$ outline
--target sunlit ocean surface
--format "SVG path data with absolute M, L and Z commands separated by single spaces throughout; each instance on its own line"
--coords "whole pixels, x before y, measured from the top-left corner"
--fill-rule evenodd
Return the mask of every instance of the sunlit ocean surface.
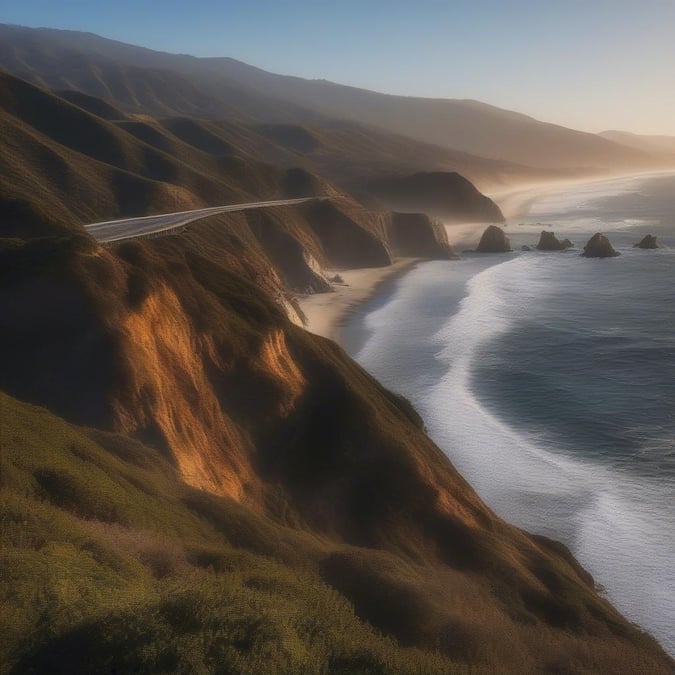
M 568 545 L 624 615 L 656 636 L 675 655 L 675 176 L 641 177 L 598 182 L 541 198 L 530 205 L 530 213 L 506 227 L 515 250 L 523 244 L 534 246 L 544 225 L 575 242 L 577 248 L 563 253 L 520 252 L 483 256 L 467 253 L 461 261 L 423 263 L 354 315 L 344 332 L 344 344 L 356 359 L 386 385 L 410 398 L 424 417 L 429 433 L 490 506 L 506 519 L 530 531 L 557 538 Z M 621 257 L 588 261 L 578 254 L 595 231 L 606 232 Z M 654 233 L 665 248 L 650 252 L 632 247 L 645 233 Z

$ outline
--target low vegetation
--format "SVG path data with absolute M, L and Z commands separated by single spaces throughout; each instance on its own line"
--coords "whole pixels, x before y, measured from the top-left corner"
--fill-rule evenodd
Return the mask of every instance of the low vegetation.
M 422 420 L 408 401 L 384 389 L 338 347 L 299 328 L 292 292 L 328 286 L 320 266 L 384 265 L 414 241 L 416 228 L 426 227 L 425 252 L 451 256 L 435 224 L 426 217 L 369 212 L 347 196 L 290 208 L 224 215 L 195 224 L 183 233 L 102 248 L 80 228 L 88 215 L 111 216 L 115 208 L 149 211 L 173 204 L 238 195 L 267 196 L 327 187 L 306 172 L 258 165 L 234 156 L 218 139 L 219 125 L 176 122 L 172 125 L 130 116 L 112 125 L 117 110 L 77 96 L 75 105 L 0 73 L 0 207 L 0 474 L 0 673 L 359 673 L 363 675 L 411 673 L 668 673 L 673 664 L 653 640 L 618 614 L 563 545 L 514 529 L 491 512 L 425 434 Z M 95 140 L 83 145 L 78 130 Z
M 668 672 L 669 662 L 652 639 L 630 625 L 593 589 L 593 582 L 562 546 L 515 530 L 492 514 L 423 433 L 421 420 L 407 401 L 386 391 L 332 344 L 291 325 L 260 279 L 266 265 L 247 226 L 218 220 L 193 228 L 188 234 L 126 244 L 108 252 L 83 236 L 5 242 L 2 251 L 3 284 L 9 291 L 0 315 L 13 329 L 2 333 L 1 385 L 0 412 L 1 586 L 0 635 L 3 672 L 443 673 L 522 672 L 584 673 Z M 30 302 L 39 288 L 53 295 L 48 307 Z M 69 422 L 15 398 L 45 403 Z
M 17 401 L 3 394 L 0 398 L 2 462 L 0 466 L 0 579 L 0 673 L 208 672 L 238 673 L 490 673 L 498 656 L 502 672 L 533 672 L 542 652 L 548 672 L 586 672 L 602 665 L 602 672 L 666 672 L 645 655 L 641 663 L 629 649 L 606 637 L 581 648 L 573 632 L 561 639 L 552 631 L 541 632 L 532 626 L 516 629 L 468 594 L 457 594 L 459 605 L 453 608 L 454 622 L 445 618 L 443 631 L 432 639 L 438 608 L 421 592 L 432 569 L 385 553 L 339 546 L 322 536 L 284 527 L 231 501 L 192 490 L 181 481 L 173 466 L 155 450 L 123 436 L 73 427 L 43 410 Z M 528 648 L 519 640 L 527 635 Z
M 448 672 L 448 659 L 400 647 L 359 620 L 349 602 L 320 580 L 318 573 L 303 568 L 303 551 L 318 551 L 327 545 L 322 540 L 281 529 L 221 498 L 219 510 L 245 528 L 240 538 L 250 538 L 251 551 L 240 547 L 190 507 L 190 492 L 179 480 L 174 468 L 153 450 L 123 437 L 73 428 L 45 411 L 1 395 L 1 479 L 0 630 L 1 672 L 91 673 L 96 672 L 212 672 L 245 673 L 355 672 Z M 269 555 L 273 552 L 293 559 L 285 563 Z

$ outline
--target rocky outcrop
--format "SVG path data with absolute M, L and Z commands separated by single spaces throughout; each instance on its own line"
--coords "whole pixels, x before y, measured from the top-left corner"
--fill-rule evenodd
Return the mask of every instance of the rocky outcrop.
M 511 252 L 510 242 L 503 229 L 495 225 L 491 225 L 484 231 L 476 251 L 483 253 L 492 253 Z
M 298 209 L 308 224 L 310 232 L 319 242 L 322 253 L 317 259 L 322 259 L 339 268 L 362 267 L 377 267 L 390 265 L 393 257 L 386 241 L 385 224 L 387 214 L 366 211 L 349 201 L 332 200 L 303 204 Z
M 16 583 L 3 597 L 3 616 L 12 616 L 12 630 L 3 632 L 1 672 L 210 672 L 214 667 L 241 672 L 352 672 L 441 673 L 474 671 L 503 673 L 574 672 L 672 673 L 672 663 L 653 641 L 617 613 L 563 545 L 509 526 L 487 507 L 424 432 L 423 422 L 409 402 L 379 385 L 337 345 L 288 322 L 293 289 L 325 287 L 321 267 L 378 266 L 391 263 L 390 214 L 368 212 L 345 199 L 213 216 L 174 234 L 102 247 L 84 233 L 0 242 L 0 391 L 58 413 L 64 420 L 0 394 L 0 434 L 3 512 L 3 572 Z M 174 184 L 163 184 L 162 200 L 142 205 L 135 190 L 146 179 L 81 160 L 63 149 L 71 170 L 52 201 L 37 206 L 36 184 L 50 185 L 25 168 L 21 189 L 5 195 L 19 225 L 64 199 L 63 222 L 73 224 L 129 193 L 136 209 L 174 205 Z M 315 184 L 307 174 L 266 170 L 232 156 L 207 160 L 237 182 L 230 196 L 279 194 Z M 226 184 L 163 159 L 127 139 L 119 145 L 121 161 L 132 151 L 189 180 L 187 197 L 226 198 Z M 76 204 L 91 175 L 101 180 L 85 205 Z M 80 141 L 84 111 L 76 113 L 72 139 Z M 44 157 L 27 141 L 15 155 Z M 411 238 L 425 221 L 395 227 Z M 54 163 L 54 183 L 64 176 L 61 163 Z M 39 103 L 25 110 L 50 116 Z M 210 140 L 194 130 L 193 143 Z
M 634 245 L 634 247 L 644 249 L 655 249 L 659 248 L 656 237 L 650 234 L 648 234 L 638 243 Z
M 6 243 L 0 251 L 0 389 L 19 399 L 42 405 L 110 440 L 109 455 L 75 439 L 64 425 L 35 410 L 20 431 L 7 423 L 27 411 L 0 397 L 4 498 L 9 481 L 15 492 L 11 504 L 29 505 L 12 517 L 12 533 L 22 533 L 23 522 L 42 523 L 39 538 L 11 537 L 24 548 L 7 557 L 10 578 L 24 579 L 28 560 L 32 578 L 20 588 L 56 588 L 72 564 L 87 582 L 87 615 L 73 619 L 77 643 L 62 619 L 74 610 L 70 594 L 55 594 L 28 627 L 10 633 L 17 650 L 44 647 L 40 660 L 22 663 L 10 672 L 158 672 L 167 661 L 144 662 L 146 617 L 158 617 L 151 648 L 159 655 L 177 640 L 185 647 L 185 671 L 194 671 L 194 640 L 206 640 L 198 670 L 208 673 L 213 653 L 251 653 L 239 639 L 245 630 L 286 659 L 282 644 L 289 634 L 302 651 L 316 648 L 270 623 L 258 629 L 262 597 L 283 594 L 269 615 L 287 617 L 287 597 L 298 597 L 297 634 L 347 634 L 352 661 L 345 661 L 332 641 L 321 649 L 321 667 L 299 660 L 290 667 L 250 667 L 247 672 L 340 672 L 386 671 L 363 647 L 373 644 L 393 666 L 388 672 L 444 673 L 466 671 L 465 664 L 485 663 L 485 672 L 516 673 L 548 672 L 560 653 L 579 659 L 579 672 L 671 673 L 670 663 L 654 642 L 626 621 L 596 591 L 592 581 L 563 545 L 510 526 L 490 511 L 428 437 L 410 402 L 384 389 L 335 344 L 290 324 L 276 302 L 282 275 L 263 251 L 269 240 L 254 236 L 257 226 L 239 213 L 199 222 L 181 234 L 131 242 L 104 249 L 85 236 Z M 245 594 L 247 623 L 226 639 L 212 630 L 231 619 L 202 612 L 202 608 L 225 607 L 239 587 Z M 319 243 L 327 246 L 347 222 L 347 214 L 331 220 Z M 301 570 L 315 585 L 304 596 L 288 585 Z M 155 536 L 162 549 L 117 562 Z M 11 616 L 22 616 L 25 597 L 10 593 Z M 110 646 L 109 659 L 90 665 L 99 644 Z M 247 578 L 254 556 L 265 556 L 265 567 Z M 125 574 L 111 586 L 110 560 Z M 167 602 L 158 608 L 156 591 L 164 582 Z M 174 623 L 186 626 L 187 637 L 175 638 Z M 350 246 L 368 241 L 350 229 Z M 398 645 L 417 648 L 396 659 Z M 165 560 L 177 560 L 175 571 L 165 572 Z M 284 233 L 300 227 L 300 220 L 290 220 Z M 121 596 L 124 605 L 108 606 L 112 596 Z M 317 601 L 325 625 L 315 623 Z M 20 434 L 41 424 L 26 441 Z M 215 584 L 214 595 L 198 595 Z
M 444 226 L 440 223 L 432 220 L 424 214 L 392 213 L 387 229 L 388 239 L 394 255 L 408 257 L 420 257 L 436 259 L 454 259 L 458 257 L 449 244 Z
M 556 237 L 554 232 L 543 230 L 541 233 L 539 241 L 536 247 L 538 251 L 561 251 L 573 246 L 573 244 L 568 238 L 561 241 Z
M 584 248 L 584 251 L 581 255 L 588 258 L 602 258 L 615 257 L 621 255 L 613 247 L 607 237 L 600 233 L 597 233 L 593 235 Z

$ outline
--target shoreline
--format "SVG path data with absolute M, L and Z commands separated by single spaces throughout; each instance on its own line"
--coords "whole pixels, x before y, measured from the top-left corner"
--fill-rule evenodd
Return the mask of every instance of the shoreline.
M 343 270 L 324 270 L 325 275 L 330 277 L 337 273 L 344 279 L 344 283 L 332 285 L 335 291 L 297 297 L 301 309 L 305 315 L 307 322 L 304 327 L 309 332 L 335 341 L 340 344 L 339 339 L 342 327 L 358 306 L 373 298 L 382 287 L 400 277 L 425 260 L 421 258 L 399 258 L 391 266 L 375 268 L 363 268 Z
M 507 220 L 527 215 L 529 211 L 529 204 L 545 194 L 561 192 L 583 185 L 590 185 L 624 179 L 643 177 L 657 177 L 673 175 L 675 169 L 669 168 L 667 169 L 653 169 L 623 173 L 604 173 L 600 175 L 519 183 L 493 190 L 487 190 L 483 193 L 497 203 Z
M 565 543 L 588 571 L 608 587 L 612 604 L 671 649 L 673 642 L 663 641 L 663 613 L 655 613 L 656 622 L 645 618 L 628 585 L 623 585 L 621 569 L 613 566 L 604 546 L 589 546 L 580 527 L 577 531 L 570 523 L 583 522 L 597 542 L 597 527 L 608 527 L 607 512 L 598 506 L 592 519 L 580 520 L 592 510 L 579 494 L 587 479 L 590 495 L 599 482 L 613 509 L 608 513 L 624 512 L 638 518 L 632 504 L 663 504 L 666 492 L 648 492 L 656 497 L 648 501 L 641 481 L 610 482 L 611 462 L 607 470 L 591 472 L 588 454 L 577 454 L 554 437 L 543 440 L 512 410 L 499 403 L 500 397 L 482 399 L 480 389 L 475 389 L 469 372 L 481 361 L 480 348 L 499 335 L 499 318 L 509 315 L 509 309 L 495 313 L 495 306 L 482 292 L 507 289 L 510 273 L 492 278 L 495 283 L 480 284 L 470 293 L 462 291 L 463 282 L 493 262 L 497 269 L 509 258 L 472 256 L 465 259 L 472 268 L 462 279 L 439 268 L 425 275 L 425 284 L 401 282 L 391 293 L 397 306 L 389 310 L 383 302 L 374 326 L 366 326 L 361 319 L 371 310 L 367 306 L 343 330 L 347 345 L 365 331 L 368 348 L 357 347 L 358 363 L 377 379 L 409 399 L 423 415 L 429 434 L 460 472 L 499 515 L 523 528 Z M 464 299 L 463 317 L 450 332 L 442 319 L 428 325 L 426 314 L 450 318 L 456 316 Z M 527 331 L 521 332 L 522 358 L 505 359 L 502 364 L 528 363 Z M 640 486 L 637 501 L 623 500 L 625 486 Z M 634 560 L 629 545 L 618 550 L 630 566 Z M 435 355 L 448 348 L 452 354 L 452 367 L 445 356 L 439 361 Z M 623 519 L 610 522 L 614 532 L 623 532 Z M 434 299 L 442 296 L 442 308 L 447 314 L 427 311 L 440 305 Z M 424 287 L 426 303 L 420 311 L 419 289 Z M 473 448 L 476 442 L 476 450 L 455 453 L 457 448 Z M 532 276 L 520 277 L 520 284 L 526 285 Z M 448 377 L 459 362 L 459 375 Z M 517 284 L 510 297 L 520 297 Z M 557 283 L 559 298 L 567 295 Z M 550 499 L 554 506 L 552 516 L 546 501 Z M 445 423 L 446 419 L 460 420 L 462 424 Z M 558 261 L 574 260 L 568 256 L 558 256 Z M 498 448 L 489 454 L 478 448 Z M 581 264 L 592 279 L 591 267 Z M 531 316 L 527 299 L 525 316 Z M 578 516 L 571 514 L 578 502 Z M 506 470 L 510 466 L 518 467 L 511 473 Z M 430 339 L 441 334 L 442 341 Z M 551 283 L 544 271 L 543 280 Z M 429 284 L 432 275 L 438 282 Z M 490 327 L 496 318 L 494 333 Z M 624 476 L 620 468 L 615 476 Z
M 342 346 L 341 336 L 342 328 L 357 308 L 371 299 L 386 286 L 428 259 L 418 258 L 399 258 L 388 267 L 339 270 L 327 269 L 323 271 L 328 278 L 338 273 L 346 283 L 333 285 L 334 291 L 297 297 L 298 303 L 307 320 L 304 328 L 310 332 L 335 341 Z M 672 170 L 649 171 L 578 178 L 571 178 L 514 184 L 499 190 L 486 192 L 501 208 L 506 220 L 502 225 L 509 234 L 513 219 L 527 215 L 530 203 L 544 195 L 582 185 L 597 183 L 635 176 L 647 176 L 672 175 Z M 459 253 L 464 249 L 477 244 L 482 232 L 490 223 L 444 223 L 450 245 Z
M 333 269 L 323 269 L 324 276 L 330 278 L 338 273 L 344 280 L 345 284 L 333 284 L 333 292 L 321 293 L 296 297 L 300 307 L 306 318 L 305 330 L 317 335 L 333 340 L 343 346 L 341 339 L 342 328 L 357 308 L 374 297 L 386 286 L 427 260 L 423 258 L 398 258 L 391 266 L 377 268 Z M 444 223 L 449 243 L 458 254 L 465 248 L 477 244 L 483 231 L 490 223 L 478 222 L 460 223 Z M 512 186 L 503 192 L 503 198 L 512 200 L 517 204 L 526 203 L 525 194 L 528 200 L 557 187 L 559 183 L 546 182 L 534 184 L 524 184 L 519 187 Z M 515 214 L 504 215 L 508 219 L 501 227 L 507 227 L 509 217 L 515 217 Z
M 328 278 L 338 274 L 344 279 L 345 284 L 333 284 L 334 292 L 322 293 L 297 297 L 299 305 L 307 320 L 303 328 L 314 334 L 333 340 L 342 346 L 341 336 L 342 328 L 357 308 L 374 297 L 385 287 L 413 269 L 419 264 L 430 260 L 425 258 L 406 258 L 397 258 L 392 265 L 386 267 L 339 270 L 326 269 L 322 271 Z M 477 241 L 488 223 L 478 223 L 457 223 L 444 225 L 449 243 L 455 250 L 473 240 Z

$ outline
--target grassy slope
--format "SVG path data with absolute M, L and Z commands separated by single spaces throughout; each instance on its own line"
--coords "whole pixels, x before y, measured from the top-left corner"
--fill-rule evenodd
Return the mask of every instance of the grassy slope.
M 0 163 L 5 179 L 0 187 L 0 202 L 3 207 L 2 233 L 6 236 L 36 236 L 101 219 L 192 208 L 199 206 L 270 198 L 338 194 L 330 184 L 301 168 L 280 168 L 250 160 L 259 149 L 253 131 L 230 124 L 228 135 L 224 135 L 221 126 L 179 117 L 161 122 L 145 116 L 124 120 L 117 125 L 9 75 L 0 75 Z M 345 196 L 331 203 L 300 209 L 296 218 L 288 210 L 283 218 L 294 225 L 290 228 L 264 213 L 249 218 L 257 222 L 256 231 L 289 288 L 296 290 L 328 290 L 327 284 L 308 268 L 306 251 L 317 261 L 341 267 L 383 265 L 391 263 L 389 215 L 369 213 Z M 424 248 L 425 255 L 448 257 L 446 236 L 422 216 L 411 227 L 431 240 Z M 115 116 L 100 100 L 90 99 L 81 102 L 91 109 Z M 393 246 L 396 255 L 417 254 L 417 248 L 406 244 Z
M 250 201 L 259 199 L 329 192 L 330 186 L 306 173 L 243 160 L 235 156 L 213 156 L 173 138 L 161 149 L 152 146 L 121 128 L 70 103 L 9 75 L 0 73 L 0 167 L 3 173 L 0 197 L 5 208 L 4 234 L 16 234 L 30 222 L 37 232 L 110 217 L 187 209 L 199 206 Z
M 153 51 L 74 31 L 39 30 L 0 25 L 4 46 L 0 51 L 0 64 L 23 77 L 54 88 L 74 87 L 127 108 L 156 114 L 181 115 L 315 126 L 336 119 L 349 120 L 362 127 L 371 127 L 476 155 L 541 167 L 589 167 L 610 169 L 654 165 L 658 159 L 597 136 L 538 121 L 526 116 L 473 101 L 392 96 L 318 80 L 310 80 L 273 74 L 228 58 L 197 58 Z
M 0 579 L 0 672 L 100 673 L 105 672 L 173 672 L 284 673 L 355 672 L 465 672 L 451 667 L 448 659 L 402 648 L 357 618 L 352 605 L 321 580 L 315 560 L 333 547 L 319 537 L 282 527 L 224 498 L 214 500 L 210 523 L 190 503 L 204 498 L 182 483 L 173 467 L 156 451 L 124 437 L 76 428 L 46 412 L 0 394 L 2 462 L 0 466 Z
M 668 662 L 651 640 L 624 621 L 593 589 L 591 581 L 560 545 L 530 536 L 506 525 L 488 510 L 421 430 L 421 422 L 409 405 L 383 389 L 334 345 L 290 325 L 259 279 L 267 264 L 242 223 L 220 241 L 207 224 L 185 235 L 138 242 L 107 252 L 86 241 L 13 243 L 3 256 L 2 320 L 14 330 L 3 334 L 0 388 L 22 398 L 45 403 L 69 419 L 146 439 L 151 447 L 96 431 L 93 443 L 53 416 L 3 398 L 3 541 L 6 638 L 13 642 L 2 652 L 22 658 L 20 670 L 63 664 L 63 672 L 124 669 L 198 671 L 226 664 L 224 672 L 456 672 L 453 664 L 510 672 L 667 672 Z M 39 306 L 30 301 L 48 291 L 52 298 Z M 37 264 L 45 253 L 51 264 Z
M 388 174 L 394 171 L 456 171 L 484 185 L 508 181 L 540 178 L 542 171 L 509 162 L 485 158 L 439 146 L 436 139 L 427 143 L 377 128 L 339 120 L 345 115 L 322 115 L 296 105 L 237 84 L 230 78 L 218 74 L 218 67 L 212 64 L 123 45 L 91 36 L 64 32 L 41 32 L 0 25 L 0 34 L 5 40 L 4 49 L 0 46 L 0 66 L 33 83 L 56 90 L 77 89 L 88 95 L 109 101 L 128 112 L 149 114 L 158 117 L 183 117 L 222 120 L 225 133 L 239 146 L 239 139 L 248 134 L 256 150 L 255 159 L 291 166 L 301 166 L 351 188 L 365 179 Z M 103 116 L 120 119 L 119 114 L 74 92 L 71 97 L 93 112 L 101 111 Z M 194 66 L 205 68 L 199 77 L 192 70 Z M 310 152 L 313 137 L 320 144 Z
M 194 226 L 184 234 L 102 249 L 86 236 L 68 234 L 69 218 L 89 199 L 106 197 L 106 171 L 140 180 L 146 158 L 174 159 L 102 120 L 27 85 L 10 81 L 1 98 L 13 148 L 0 156 L 15 165 L 4 194 L 22 196 L 25 222 L 62 235 L 0 242 L 0 388 L 14 397 L 47 406 L 70 423 L 2 396 L 0 463 L 3 600 L 0 613 L 6 669 L 73 672 L 140 670 L 254 672 L 462 672 L 463 665 L 505 672 L 667 672 L 669 663 L 650 639 L 625 622 L 593 589 L 591 580 L 560 545 L 530 536 L 506 525 L 487 509 L 423 432 L 420 419 L 407 403 L 382 388 L 335 346 L 291 325 L 278 303 L 306 251 L 323 263 L 387 263 L 391 254 L 383 239 L 393 223 L 382 214 L 368 214 L 348 200 L 216 218 Z M 204 166 L 222 161 L 233 184 L 294 190 L 312 177 L 257 166 L 200 151 L 192 154 L 171 135 L 168 149 Z M 74 121 L 103 144 L 84 148 L 69 125 Z M 203 175 L 195 164 L 175 167 L 189 181 Z M 35 120 L 31 100 L 54 114 Z M 115 434 L 74 429 L 68 423 L 86 424 Z M 63 161 L 52 165 L 42 154 L 46 148 Z M 49 185 L 48 199 L 35 194 L 35 185 Z M 60 228 L 36 216 L 57 214 Z M 402 237 L 409 224 L 397 223 Z

